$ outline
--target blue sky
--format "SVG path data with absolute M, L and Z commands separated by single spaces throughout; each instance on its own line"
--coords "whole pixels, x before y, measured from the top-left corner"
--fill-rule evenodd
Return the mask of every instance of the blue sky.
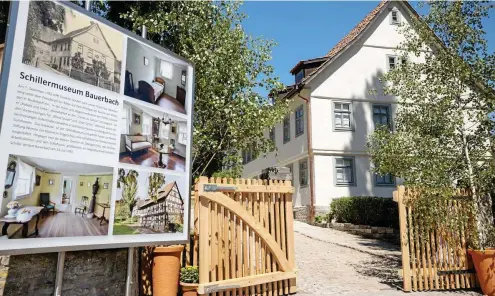
M 278 44 L 273 50 L 271 63 L 275 69 L 275 74 L 280 77 L 282 82 L 287 85 L 293 84 L 294 80 L 289 72 L 298 61 L 323 56 L 379 3 L 374 1 L 355 2 L 351 1 L 345 2 L 323 2 L 317 1 L 313 2 L 305 1 L 292 2 L 276 1 L 248 1 L 243 4 L 241 10 L 248 15 L 243 25 L 247 32 L 254 36 L 263 36 L 268 39 L 274 39 Z M 492 51 L 495 47 L 495 12 L 485 24 L 485 29 L 487 33 L 488 42 Z M 412 2 L 413 7 L 416 7 L 416 3 Z

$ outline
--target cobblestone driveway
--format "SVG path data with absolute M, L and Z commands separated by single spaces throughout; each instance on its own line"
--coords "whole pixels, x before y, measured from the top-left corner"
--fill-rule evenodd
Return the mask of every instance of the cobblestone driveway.
M 401 268 L 399 247 L 376 240 L 366 239 L 336 230 L 316 227 L 300 222 L 295 222 L 295 231 L 296 259 L 298 270 L 298 295 L 360 295 L 401 296 L 414 295 L 437 296 L 443 295 L 456 296 L 480 296 L 481 294 L 472 291 L 464 292 L 427 292 L 405 293 L 401 291 L 402 282 L 396 271 Z

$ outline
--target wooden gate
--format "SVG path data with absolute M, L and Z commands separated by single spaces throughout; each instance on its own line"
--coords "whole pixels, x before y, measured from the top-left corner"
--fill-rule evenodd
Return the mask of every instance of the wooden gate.
M 449 230 L 448 234 L 438 229 L 434 229 L 427 238 L 418 235 L 418 229 L 422 226 L 422 222 L 414 219 L 413 210 L 403 202 L 408 199 L 414 199 L 419 193 L 413 190 L 408 189 L 403 186 L 399 186 L 397 191 L 394 191 L 394 201 L 398 202 L 400 230 L 401 236 L 402 269 L 403 285 L 404 291 L 446 290 L 461 289 L 467 289 L 477 287 L 477 282 L 471 259 L 467 253 L 466 240 L 466 224 L 455 231 Z M 442 205 L 458 213 L 467 208 L 467 192 L 458 189 L 457 194 L 459 198 L 450 200 Z M 459 243 L 455 244 L 447 242 L 447 236 L 459 238 Z
M 199 294 L 228 295 L 285 295 L 296 292 L 296 271 L 295 266 L 292 198 L 293 188 L 288 180 L 284 182 L 255 180 L 235 179 L 217 179 L 201 177 L 196 185 L 194 205 L 194 222 L 195 236 L 193 262 L 199 262 Z

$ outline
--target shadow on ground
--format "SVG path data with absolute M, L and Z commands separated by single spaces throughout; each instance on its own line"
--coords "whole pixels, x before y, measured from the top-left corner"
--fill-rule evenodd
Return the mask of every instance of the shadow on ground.
M 402 289 L 402 278 L 399 276 L 398 271 L 401 267 L 401 260 L 400 256 L 388 256 L 386 257 L 376 257 L 370 260 L 364 261 L 354 265 L 357 272 L 365 276 L 374 277 L 379 279 L 379 282 L 387 285 L 394 288 Z
M 378 278 L 379 282 L 387 285 L 391 287 L 399 290 L 403 290 L 403 284 L 402 277 L 399 276 L 398 271 L 402 268 L 400 256 L 388 256 L 383 258 L 377 257 L 370 260 L 364 261 L 354 265 L 353 266 L 359 274 L 366 276 Z M 467 295 L 480 295 L 478 289 L 467 289 L 463 290 L 443 290 L 444 292 L 448 292 L 452 294 Z
M 379 250 L 396 251 L 400 252 L 400 245 L 396 245 L 390 242 L 371 239 L 361 238 L 363 239 L 358 239 L 358 244 L 359 244 L 372 250 Z

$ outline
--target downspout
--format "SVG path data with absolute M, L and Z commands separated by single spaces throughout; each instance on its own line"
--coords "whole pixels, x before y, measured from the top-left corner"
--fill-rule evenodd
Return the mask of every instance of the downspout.
M 314 186 L 314 156 L 312 144 L 312 130 L 311 121 L 312 123 L 311 116 L 311 105 L 309 99 L 302 96 L 298 93 L 297 95 L 306 102 L 307 110 L 306 122 L 307 130 L 308 152 L 309 167 L 310 195 L 310 206 L 309 219 L 311 224 L 314 223 L 315 217 L 315 209 Z

